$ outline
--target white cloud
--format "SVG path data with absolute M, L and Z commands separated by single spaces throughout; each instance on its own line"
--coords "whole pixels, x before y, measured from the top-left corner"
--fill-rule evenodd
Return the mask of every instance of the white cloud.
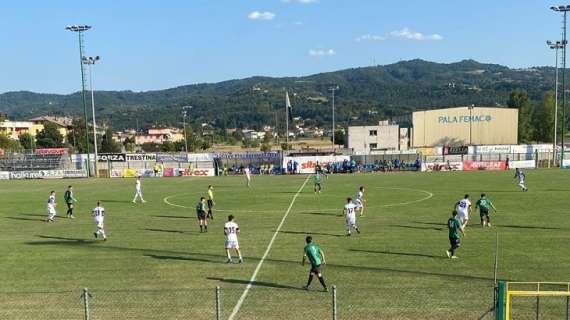
M 386 37 L 384 36 L 370 34 L 366 34 L 355 38 L 356 43 L 357 42 L 368 41 L 382 41 L 386 40 Z
M 332 56 L 336 55 L 336 53 L 334 49 L 312 49 L 308 51 L 309 56 L 316 57 Z
M 443 40 L 443 36 L 442 36 L 438 34 L 434 34 L 426 35 L 422 33 L 413 31 L 406 27 L 402 29 L 390 32 L 390 35 L 397 38 L 401 38 L 411 40 L 421 41 L 430 40 L 436 41 Z
M 292 2 L 303 4 L 309 4 L 316 3 L 319 1 L 317 0 L 280 0 L 284 3 L 294 3 Z
M 249 19 L 254 20 L 272 20 L 274 19 L 276 15 L 274 13 L 266 11 L 264 12 L 256 11 L 252 11 L 248 16 Z
M 292 23 L 294 24 L 293 25 L 297 26 L 301 26 L 305 24 L 301 21 L 296 21 Z

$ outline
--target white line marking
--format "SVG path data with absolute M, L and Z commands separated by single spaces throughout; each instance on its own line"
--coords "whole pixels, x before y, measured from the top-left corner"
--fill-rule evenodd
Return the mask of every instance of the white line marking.
M 424 190 L 411 188 L 393 187 L 375 187 L 378 189 L 383 189 L 404 190 L 415 191 L 420 192 L 426 194 L 427 196 L 423 198 L 415 200 L 393 204 L 382 205 L 379 207 L 386 207 L 403 206 L 416 203 L 425 201 L 433 197 L 435 195 L 434 194 L 428 191 Z
M 289 206 L 276 230 L 272 237 L 264 254 L 258 264 L 256 268 L 243 293 L 237 303 L 228 319 L 229 320 L 233 320 L 236 315 L 239 311 L 248 293 L 251 288 L 253 283 L 256 279 L 257 275 L 261 268 L 264 261 L 267 257 L 275 240 L 283 225 L 295 202 L 297 198 L 309 180 L 311 175 L 307 176 L 307 177 L 302 185 L 294 196 Z
M 258 210 L 239 210 L 221 209 L 215 208 L 216 211 L 223 212 L 234 212 L 255 213 L 278 213 L 283 212 L 280 210 L 266 210 L 262 211 Z M 174 194 L 176 195 L 171 195 L 164 198 L 163 197 L 163 202 L 168 205 L 176 207 L 188 209 L 192 209 L 193 208 L 186 206 L 177 204 L 169 201 L 171 198 L 176 197 L 181 195 L 183 194 Z
M 189 207 L 184 206 L 172 203 L 168 201 L 171 198 L 177 195 L 170 195 L 172 196 L 168 196 L 163 199 L 163 202 L 168 205 L 177 207 L 182 208 L 190 209 L 189 208 Z

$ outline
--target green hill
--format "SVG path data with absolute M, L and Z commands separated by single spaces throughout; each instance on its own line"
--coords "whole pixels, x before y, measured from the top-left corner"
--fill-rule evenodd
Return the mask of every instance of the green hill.
M 446 64 L 436 63 L 419 60 L 411 60 L 383 66 L 363 67 L 301 77 L 273 78 L 267 77 L 255 77 L 209 84 L 188 85 L 164 90 L 140 92 L 126 91 L 96 91 L 97 117 L 112 124 L 115 129 L 141 127 L 153 125 L 179 125 L 181 121 L 181 106 L 193 105 L 190 115 L 192 123 L 209 122 L 220 128 L 233 127 L 246 127 L 257 128 L 266 124 L 283 123 L 285 89 L 289 90 L 295 116 L 301 116 L 308 125 L 330 124 L 331 115 L 328 88 L 333 84 L 341 86 L 337 96 L 337 119 L 340 124 L 370 123 L 383 118 L 406 114 L 417 109 L 475 104 L 488 106 L 505 105 L 509 94 L 513 89 L 520 88 L 527 90 L 532 100 L 540 100 L 544 92 L 553 88 L 554 68 L 511 69 L 507 67 L 493 64 L 484 64 L 469 60 Z M 22 119 L 41 114 L 82 115 L 81 95 L 77 92 L 69 95 L 43 94 L 22 91 L 0 94 L 0 112 L 4 112 L 14 119 Z

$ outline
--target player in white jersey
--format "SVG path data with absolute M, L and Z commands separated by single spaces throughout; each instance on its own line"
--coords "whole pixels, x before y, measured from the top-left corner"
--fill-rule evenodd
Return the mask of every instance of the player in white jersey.
M 238 235 L 240 232 L 239 226 L 234 220 L 234 216 L 229 214 L 228 221 L 224 225 L 224 235 L 226 236 L 225 245 L 225 251 L 227 258 L 227 263 L 232 263 L 232 258 L 230 253 L 230 249 L 234 249 L 239 258 L 238 263 L 242 263 L 243 261 L 240 249 L 239 250 Z
M 472 205 L 469 199 L 469 195 L 465 194 L 464 198 L 457 202 L 455 206 L 455 210 L 458 212 L 457 217 L 460 221 L 461 222 L 463 231 L 464 231 L 466 226 L 467 226 L 469 220 L 469 216 L 472 210 Z
M 244 173 L 246 178 L 246 183 L 247 187 L 250 187 L 251 185 L 251 173 L 249 167 L 245 167 L 243 170 Z
M 344 207 L 344 215 L 346 220 L 346 224 L 347 236 L 351 236 L 351 233 L 352 229 L 356 230 L 357 234 L 361 232 L 356 224 L 356 215 L 355 208 L 356 210 L 356 206 L 353 202 L 351 197 L 347 198 L 347 203 Z
M 146 202 L 143 198 L 141 186 L 141 178 L 139 175 L 136 180 L 135 187 L 135 196 L 132 202 L 135 203 L 138 198 L 140 198 L 142 203 L 144 203 Z
M 516 168 L 514 177 L 518 180 L 518 184 L 521 189 L 522 192 L 528 191 L 525 184 L 525 175 L 521 168 Z
M 56 206 L 57 206 L 55 197 L 56 193 L 55 191 L 51 191 L 47 201 L 47 206 L 48 216 L 46 222 L 53 222 L 56 215 Z
M 100 201 L 98 201 L 96 206 L 92 211 L 92 216 L 93 216 L 96 227 L 96 232 L 94 232 L 95 239 L 96 237 L 97 239 L 100 234 L 105 242 L 107 239 L 106 234 L 104 228 L 104 224 L 105 210 L 101 205 Z
M 364 214 L 364 202 L 365 204 L 364 193 L 365 189 L 364 186 L 360 186 L 358 190 L 354 200 L 355 208 L 356 211 L 359 211 L 361 218 Z

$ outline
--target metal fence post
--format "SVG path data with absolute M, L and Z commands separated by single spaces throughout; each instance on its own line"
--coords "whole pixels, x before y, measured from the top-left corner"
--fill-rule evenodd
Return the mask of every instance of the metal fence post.
M 333 285 L 332 288 L 332 320 L 337 320 L 337 292 L 336 285 Z
M 89 300 L 89 297 L 88 288 L 84 288 L 83 291 L 84 312 L 84 319 L 86 320 L 90 320 Z
M 221 311 L 220 294 L 220 288 L 218 285 L 216 288 L 215 300 L 216 298 L 216 320 L 221 320 Z

